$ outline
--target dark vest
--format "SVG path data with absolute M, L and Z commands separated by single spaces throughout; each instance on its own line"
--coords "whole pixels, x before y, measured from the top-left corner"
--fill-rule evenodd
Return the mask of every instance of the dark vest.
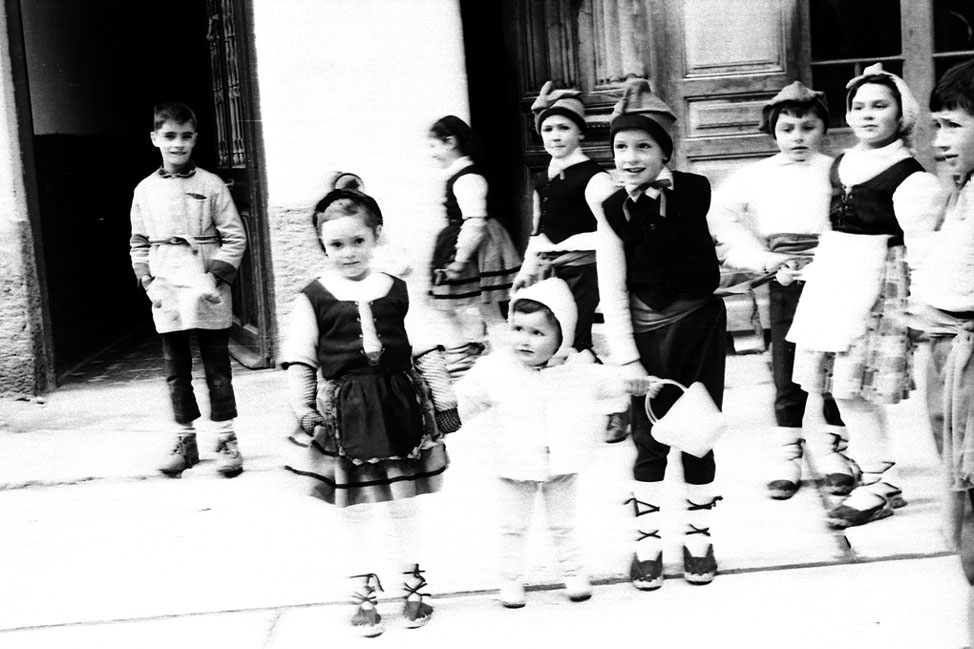
M 838 177 L 839 156 L 833 164 L 831 172 L 832 195 L 830 213 L 830 219 L 833 230 L 854 234 L 879 235 L 893 235 L 889 242 L 890 245 L 903 245 L 903 231 L 896 219 L 893 204 L 893 194 L 902 182 L 911 175 L 925 170 L 918 161 L 912 158 L 902 160 L 876 176 L 861 184 L 855 185 L 845 191 Z
M 712 294 L 719 284 L 719 269 L 715 246 L 708 227 L 706 217 L 710 206 L 711 192 L 709 180 L 704 176 L 674 171 L 674 190 L 666 189 L 667 217 L 659 215 L 660 200 L 643 195 L 636 204 L 628 202 L 631 220 L 627 221 L 623 209 L 629 195 L 623 188 L 603 202 L 605 216 L 609 224 L 622 241 L 625 250 L 628 290 L 654 310 L 661 310 L 677 299 L 700 299 Z
M 544 233 L 552 242 L 556 244 L 576 234 L 596 231 L 597 221 L 585 201 L 585 190 L 590 178 L 604 171 L 599 164 L 591 160 L 587 160 L 566 168 L 561 174 L 549 180 L 546 171 L 536 174 L 534 180 L 534 188 L 540 199 L 540 217 L 537 229 L 533 234 Z
M 349 372 L 361 371 L 371 368 L 363 350 L 362 333 L 357 304 L 352 301 L 337 300 L 319 281 L 313 281 L 302 290 L 309 300 L 314 310 L 319 330 L 318 350 L 318 361 L 324 378 L 335 378 Z M 404 321 L 408 306 L 408 295 L 405 282 L 393 276 L 393 283 L 387 295 L 370 303 L 376 330 L 384 349 L 380 357 L 380 367 L 388 371 L 405 371 L 411 367 L 411 349 L 405 329 Z
M 453 190 L 455 182 L 461 177 L 468 174 L 473 174 L 482 175 L 476 165 L 474 164 L 459 171 L 448 179 L 446 185 L 444 205 L 449 224 L 458 225 L 462 222 L 462 214 L 456 197 Z

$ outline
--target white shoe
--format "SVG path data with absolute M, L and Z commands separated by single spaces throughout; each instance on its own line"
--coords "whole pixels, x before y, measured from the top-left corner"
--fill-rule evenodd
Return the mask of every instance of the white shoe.
M 525 606 L 526 600 L 525 590 L 523 584 L 517 580 L 505 580 L 500 587 L 500 600 L 503 606 L 507 608 L 520 608 Z
M 592 588 L 589 579 L 583 573 L 565 578 L 565 582 L 566 594 L 570 601 L 575 602 L 581 602 L 590 599 L 592 595 Z

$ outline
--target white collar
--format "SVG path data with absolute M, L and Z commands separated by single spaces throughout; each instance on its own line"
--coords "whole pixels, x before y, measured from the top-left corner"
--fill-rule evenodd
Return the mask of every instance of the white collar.
M 660 194 L 661 190 L 655 187 L 648 186 L 630 187 L 626 186 L 625 188 L 631 200 L 635 202 L 642 195 L 646 195 L 655 200 Z M 670 189 L 673 189 L 675 185 L 675 180 L 672 172 L 669 168 L 664 166 L 653 182 L 660 180 L 668 180 L 670 183 Z
M 461 156 L 448 165 L 444 170 L 444 174 L 448 177 L 452 176 L 456 173 L 474 164 L 471 158 L 467 156 Z
M 563 174 L 564 170 L 570 167 L 590 159 L 579 147 L 566 157 L 561 159 L 552 158 L 549 163 L 548 168 L 548 178 L 550 179 Z
M 858 144 L 847 151 L 847 156 L 852 156 L 857 158 L 866 159 L 878 162 L 885 161 L 893 162 L 906 157 L 911 157 L 911 153 L 902 139 L 898 139 L 881 148 L 866 148 L 862 144 Z

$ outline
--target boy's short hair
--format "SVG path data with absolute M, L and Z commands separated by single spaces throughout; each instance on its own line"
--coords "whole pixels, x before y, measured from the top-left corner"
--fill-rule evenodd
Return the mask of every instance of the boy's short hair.
M 182 102 L 171 101 L 159 104 L 154 107 L 153 130 L 157 130 L 168 121 L 172 121 L 178 124 L 190 123 L 195 131 L 198 123 L 194 111 L 186 104 Z
M 974 58 L 949 68 L 936 84 L 930 96 L 929 107 L 931 112 L 946 110 L 961 109 L 974 117 Z
M 512 313 L 516 313 L 531 314 L 539 312 L 543 313 L 546 317 L 547 321 L 555 328 L 559 335 L 559 346 L 561 343 L 562 334 L 561 329 L 561 324 L 551 309 L 546 305 L 538 301 L 528 298 L 522 298 L 514 300 L 510 308 Z
M 821 104 L 817 102 L 785 102 L 772 108 L 768 116 L 766 128 L 770 135 L 774 136 L 776 123 L 782 114 L 799 119 L 811 114 L 817 117 L 822 121 L 825 131 L 827 132 L 830 118 L 828 114 L 823 114 Z

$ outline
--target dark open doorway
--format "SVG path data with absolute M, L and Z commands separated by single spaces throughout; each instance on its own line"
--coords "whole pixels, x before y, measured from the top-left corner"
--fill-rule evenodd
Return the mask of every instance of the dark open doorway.
M 193 106 L 199 119 L 199 141 L 193 156 L 202 168 L 218 169 L 214 103 L 210 67 L 216 24 L 204 0 L 174 0 L 163 7 L 152 3 L 134 3 L 128 0 L 7 0 L 16 4 L 23 34 L 24 74 L 30 102 L 29 116 L 33 132 L 33 176 L 39 213 L 34 219 L 41 232 L 43 274 L 48 300 L 55 372 L 59 379 L 115 342 L 134 333 L 152 331 L 149 305 L 132 273 L 128 255 L 129 212 L 134 186 L 160 165 L 158 151 L 150 144 L 153 105 L 168 100 L 182 100 Z
M 530 215 L 524 213 L 524 204 L 530 204 L 530 191 L 526 183 L 526 172 L 521 155 L 521 112 L 518 105 L 517 72 L 513 46 L 513 34 L 504 32 L 505 13 L 511 10 L 506 2 L 484 2 L 480 0 L 460 0 L 472 127 L 484 141 L 487 161 L 487 176 L 490 183 L 490 213 L 509 230 L 516 244 L 523 250 L 530 227 Z

